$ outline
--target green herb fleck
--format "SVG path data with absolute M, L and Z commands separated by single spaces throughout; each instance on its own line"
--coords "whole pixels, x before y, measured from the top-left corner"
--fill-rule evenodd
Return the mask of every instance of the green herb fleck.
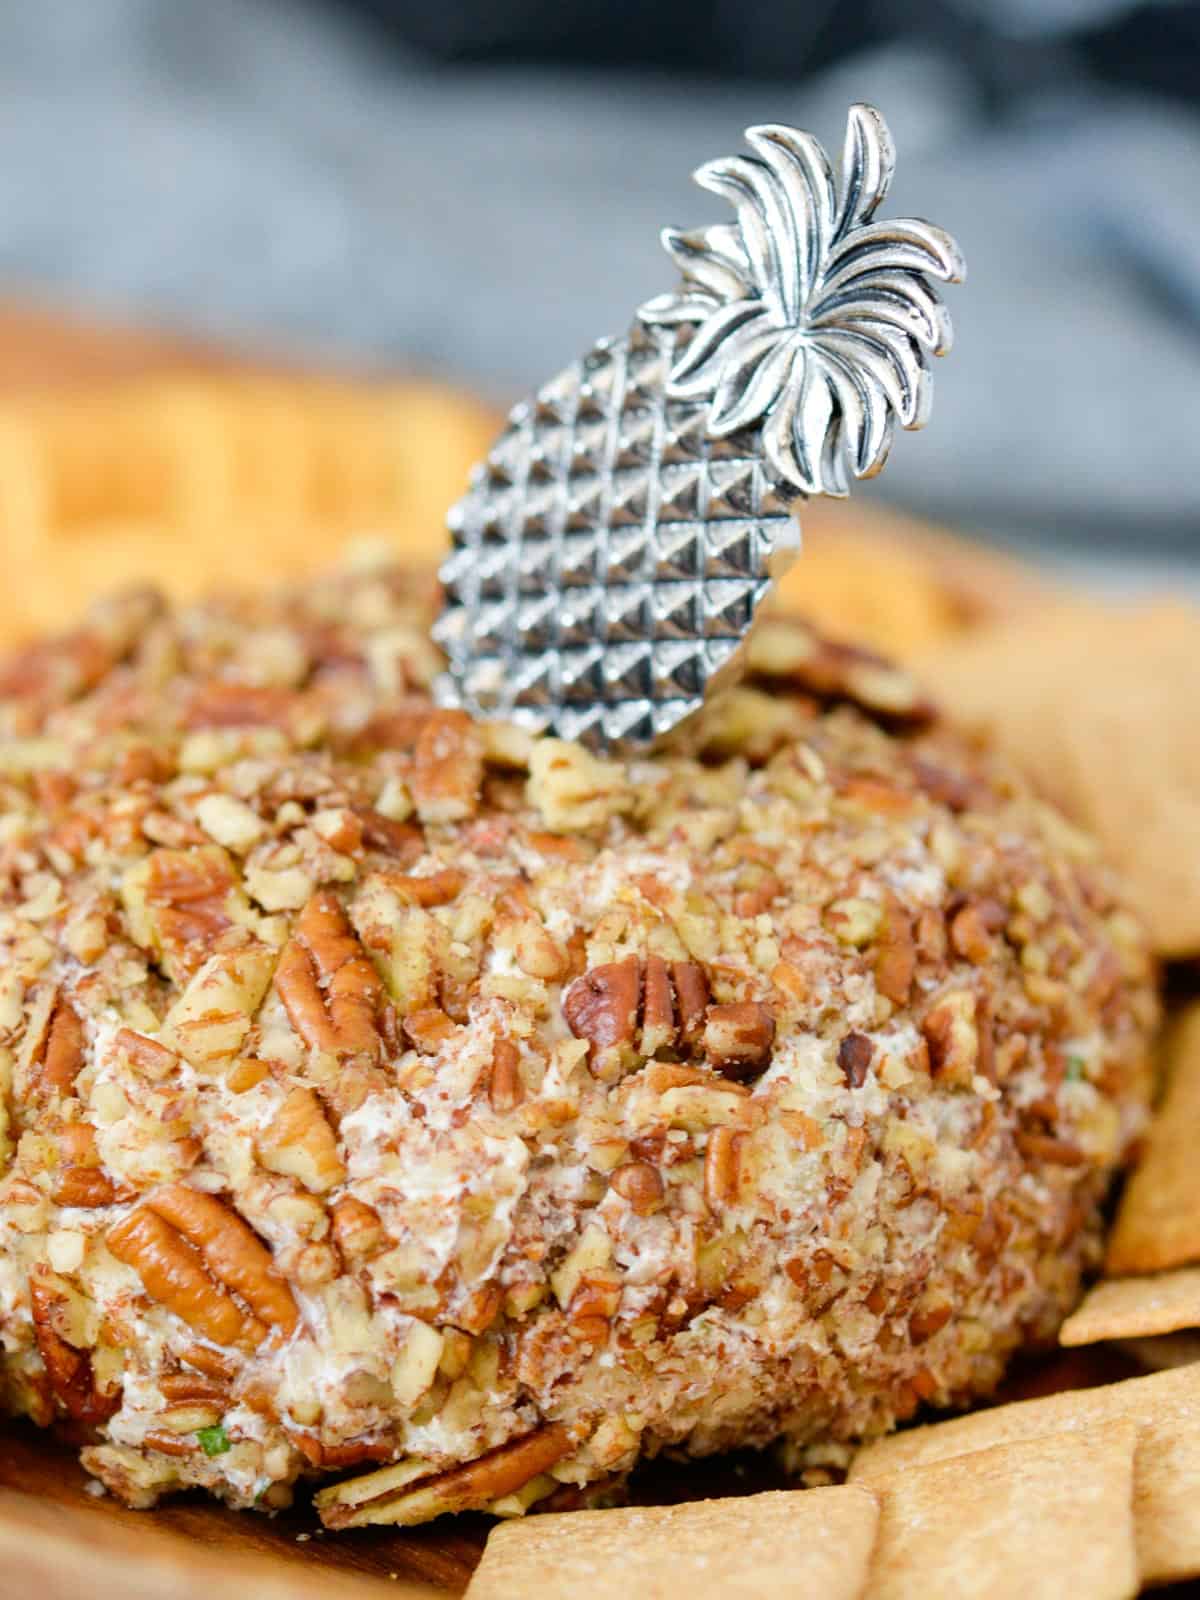
M 1072 1055 L 1067 1058 L 1066 1076 L 1069 1081 L 1078 1081 L 1083 1078 L 1085 1070 L 1085 1059 L 1078 1055 Z
M 215 1457 L 228 1451 L 231 1447 L 231 1442 L 222 1423 L 197 1430 L 196 1436 L 205 1454 L 210 1457 Z

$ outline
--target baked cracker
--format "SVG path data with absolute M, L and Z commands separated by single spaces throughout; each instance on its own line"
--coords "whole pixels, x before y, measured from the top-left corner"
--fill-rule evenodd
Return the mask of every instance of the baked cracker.
M 869 1592 L 870 1600 L 1053 1600 L 1068 1593 L 1080 1600 L 1119 1600 L 1138 1592 L 1138 1565 L 1133 1518 L 1133 1468 L 1136 1425 L 1126 1420 L 1107 1428 L 1100 1437 L 1071 1432 L 996 1445 L 973 1453 L 967 1462 L 948 1459 L 874 1483 L 881 1500 L 880 1523 Z
M 1196 1131 L 1200 1126 L 1200 1006 L 1200 1002 L 1189 1007 L 1172 1023 L 1164 1047 L 1166 1087 L 1163 1102 L 1150 1130 L 1145 1157 L 1129 1179 L 1108 1244 L 1106 1270 L 1113 1277 L 1159 1271 L 1200 1261 L 1200 1163 L 1196 1158 Z
M 960 1418 L 899 1433 L 868 1447 L 853 1461 L 850 1481 L 871 1486 L 900 1472 L 911 1473 L 935 1463 L 952 1461 L 1001 1444 L 1072 1433 L 1096 1449 L 1109 1431 L 1131 1422 L 1137 1430 L 1133 1475 L 1133 1491 L 1139 1575 L 1142 1583 L 1177 1581 L 1200 1574 L 1200 1519 L 1195 1512 L 1200 1499 L 1200 1365 L 1183 1367 L 1087 1390 L 1068 1392 L 973 1413 Z M 962 1474 L 970 1482 L 967 1463 L 959 1461 Z
M 876 1499 L 867 1489 L 842 1486 L 795 1492 L 780 1491 L 669 1506 L 541 1515 L 495 1527 L 467 1594 L 467 1600 L 510 1600 L 527 1594 L 541 1600 L 758 1600 L 860 1600 L 866 1588 L 878 1517 Z
M 1083 1346 L 1113 1339 L 1138 1338 L 1200 1328 L 1200 1268 L 1186 1268 L 1145 1277 L 1111 1279 L 1095 1285 L 1077 1311 L 1062 1326 L 1059 1342 L 1065 1346 Z

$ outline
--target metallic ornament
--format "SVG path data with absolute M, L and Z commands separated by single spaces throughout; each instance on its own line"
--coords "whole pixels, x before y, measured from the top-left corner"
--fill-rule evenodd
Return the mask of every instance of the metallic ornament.
M 847 494 L 850 477 L 872 477 L 885 464 L 894 425 L 917 429 L 929 418 L 931 356 L 950 349 L 951 325 L 931 280 L 961 282 L 965 267 L 952 238 L 919 220 L 875 221 L 895 166 L 890 136 L 878 111 L 858 104 L 849 113 L 840 196 L 826 154 L 810 135 L 773 124 L 746 130 L 752 154 L 708 163 L 694 174 L 699 185 L 733 202 L 737 221 L 688 232 L 664 229 L 662 242 L 684 275 L 679 290 L 646 303 L 627 336 L 602 342 L 511 412 L 507 426 L 448 519 L 454 545 L 441 570 L 446 604 L 433 632 L 449 659 L 436 691 L 443 702 L 606 749 L 645 749 L 692 716 L 710 692 L 736 677 L 749 628 L 770 587 L 800 550 L 793 503 L 812 494 Z

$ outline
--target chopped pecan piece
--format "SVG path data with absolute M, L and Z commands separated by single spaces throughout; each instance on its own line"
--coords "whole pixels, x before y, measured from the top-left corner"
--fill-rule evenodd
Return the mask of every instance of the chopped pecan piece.
M 54 1200 L 61 1205 L 96 1206 L 113 1205 L 116 1201 L 133 1199 L 133 1190 L 114 1182 L 102 1168 L 93 1127 L 87 1122 L 68 1122 L 59 1135 L 59 1146 L 64 1164 L 54 1187 Z
M 295 1178 L 312 1193 L 324 1193 L 340 1184 L 346 1176 L 345 1165 L 339 1153 L 336 1137 L 317 1096 L 310 1088 L 298 1087 L 289 1092 L 268 1128 L 258 1137 L 257 1148 L 260 1162 L 267 1170 Z
M 309 900 L 297 921 L 295 933 L 280 956 L 276 977 L 278 991 L 294 1028 L 309 1047 L 335 1056 L 366 1055 L 377 1060 L 383 1048 L 377 1023 L 384 989 L 375 967 L 352 930 L 340 903 L 332 892 L 322 889 Z
M 194 1435 L 180 1435 L 165 1429 L 153 1429 L 146 1432 L 143 1437 L 142 1444 L 144 1449 L 174 1457 L 181 1458 L 196 1455 L 200 1447 Z
M 76 1077 L 83 1063 L 84 1032 L 82 1022 L 70 1002 L 60 996 L 55 1003 L 47 1030 L 35 1081 L 38 1092 L 45 1097 L 56 1094 L 65 1096 L 73 1089 Z
M 161 955 L 170 976 L 181 982 L 202 964 L 223 934 L 233 926 L 232 901 L 239 882 L 230 856 L 220 845 L 206 845 L 190 849 L 157 849 L 126 873 L 121 891 L 134 939 Z
M 922 1344 L 935 1335 L 953 1316 L 953 1306 L 948 1302 L 941 1302 L 930 1307 L 918 1307 L 909 1318 L 908 1327 L 911 1340 L 914 1345 Z
M 517 1046 L 509 1039 L 497 1039 L 493 1046 L 489 1088 L 489 1100 L 493 1110 L 501 1113 L 512 1110 L 522 1100 L 523 1086 L 520 1070 L 520 1055 Z
M 908 1005 L 916 970 L 916 947 L 911 918 L 894 896 L 888 896 L 875 955 L 875 981 L 878 992 L 898 1006 Z
M 213 1402 L 224 1405 L 231 1398 L 227 1384 L 202 1374 L 182 1372 L 165 1374 L 159 1381 L 159 1388 L 164 1398 L 172 1403 L 183 1402 Z
M 459 1026 L 440 1006 L 415 1010 L 404 1019 L 404 1032 L 418 1051 L 424 1054 L 435 1054 L 442 1046 L 460 1032 Z
M 367 1462 L 385 1462 L 393 1453 L 394 1447 L 389 1438 L 375 1439 L 363 1438 L 347 1440 L 337 1445 L 325 1444 L 313 1435 L 297 1431 L 289 1433 L 289 1438 L 311 1466 L 328 1471 L 338 1471 Z
M 709 999 L 709 985 L 704 969 L 697 962 L 675 961 L 671 963 L 671 978 L 678 1006 L 679 1040 L 686 1046 L 695 1046 L 702 1036 Z
M 237 1373 L 238 1368 L 236 1360 L 211 1347 L 202 1345 L 190 1345 L 182 1353 L 182 1360 L 189 1366 L 216 1382 L 231 1383 Z
M 371 807 L 359 807 L 356 814 L 361 825 L 363 842 L 369 849 L 399 857 L 406 862 L 414 861 L 423 851 L 423 837 L 421 831 L 411 824 L 394 820 Z
M 1027 1159 L 1048 1165 L 1081 1166 L 1087 1163 L 1088 1157 L 1085 1151 L 1075 1143 L 1047 1134 L 1018 1130 L 1014 1137 L 1018 1149 Z
M 207 1072 L 230 1061 L 241 1051 L 276 966 L 276 951 L 262 944 L 248 944 L 212 954 L 189 980 L 165 1017 L 161 1033 L 162 1041 L 196 1067 Z
M 466 881 L 466 874 L 454 868 L 445 868 L 426 875 L 413 875 L 384 870 L 380 875 L 402 902 L 427 908 L 447 904 L 458 896 Z
M 934 1077 L 955 1086 L 969 1087 L 979 1064 L 980 1039 L 976 1021 L 977 1003 L 975 994 L 968 989 L 943 994 L 927 1014 L 921 1027 L 929 1049 L 931 1070 Z
M 192 695 L 184 714 L 184 726 L 191 730 L 235 727 L 285 727 L 298 702 L 294 693 L 278 687 L 261 687 L 230 682 L 214 681 L 198 688 Z
M 852 1031 L 843 1038 L 838 1048 L 838 1063 L 850 1088 L 859 1088 L 865 1082 L 873 1054 L 873 1042 L 864 1034 Z
M 648 956 L 644 962 L 642 1017 L 642 1049 L 644 1054 L 650 1055 L 673 1042 L 676 1030 L 674 1001 L 667 963 L 659 956 Z
M 713 1005 L 708 1008 L 704 1031 L 704 1047 L 707 1060 L 716 1071 L 736 1081 L 747 1079 L 764 1071 L 769 1062 L 775 1031 L 775 1021 L 767 1007 L 760 1002 L 742 1002 L 724 1005 Z
M 884 723 L 925 723 L 934 717 L 935 709 L 909 674 L 875 653 L 855 645 L 825 639 L 799 619 L 778 617 L 760 624 L 751 637 L 747 661 L 749 682 L 770 686 L 774 680 L 781 680 L 804 692 L 830 702 L 849 701 Z
M 1004 908 L 994 901 L 967 902 L 956 912 L 950 923 L 949 932 L 950 942 L 955 952 L 975 965 L 984 966 L 991 960 L 994 950 L 993 934 L 1005 925 L 1008 918 Z
M 964 776 L 922 758 L 913 760 L 913 773 L 919 787 L 930 799 L 957 814 L 972 809 L 988 809 L 990 798 L 988 790 L 977 778 Z
M 610 1187 L 626 1201 L 637 1215 L 644 1216 L 652 1214 L 662 1206 L 665 1191 L 662 1178 L 658 1170 L 647 1161 L 634 1161 L 619 1167 L 611 1174 Z
M 344 1196 L 335 1203 L 331 1210 L 332 1231 L 334 1240 L 344 1257 L 352 1263 L 370 1256 L 383 1247 L 386 1237 L 380 1217 L 373 1209 L 352 1196 Z
M 95 1386 L 90 1352 L 75 1347 L 63 1335 L 63 1311 L 67 1295 L 66 1286 L 43 1264 L 38 1264 L 31 1273 L 29 1280 L 30 1305 L 36 1343 L 54 1398 L 72 1419 L 85 1425 L 98 1425 L 112 1415 L 120 1405 L 120 1390 L 102 1394 Z
M 483 746 L 478 731 L 467 713 L 451 710 L 435 710 L 427 716 L 417 739 L 411 788 L 418 816 L 425 823 L 444 823 L 462 821 L 473 815 L 478 805 L 483 776 Z
M 739 1192 L 741 1152 L 746 1136 L 724 1125 L 713 1129 L 709 1136 L 705 1157 L 704 1174 L 704 1189 L 705 1197 L 711 1209 L 717 1210 L 736 1201 Z
M 108 1174 L 96 1166 L 68 1165 L 61 1170 L 52 1194 L 58 1205 L 86 1208 L 97 1208 L 113 1204 L 119 1200 L 131 1197 L 133 1191 L 116 1184 Z
M 161 1081 L 169 1077 L 180 1065 L 180 1058 L 176 1053 L 160 1043 L 123 1026 L 117 1033 L 115 1043 L 124 1056 L 147 1077 L 154 1081 Z

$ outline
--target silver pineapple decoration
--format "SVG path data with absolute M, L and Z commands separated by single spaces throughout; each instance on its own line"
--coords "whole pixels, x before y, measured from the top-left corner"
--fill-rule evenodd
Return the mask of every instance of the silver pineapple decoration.
M 894 173 L 893 146 L 883 117 L 868 105 L 850 110 L 839 191 L 825 152 L 811 135 L 774 124 L 746 130 L 751 155 L 712 161 L 695 172 L 699 185 L 733 203 L 736 221 L 691 231 L 663 230 L 663 244 L 682 272 L 681 286 L 641 307 L 628 335 L 603 341 L 511 412 L 507 426 L 448 520 L 454 545 L 441 570 L 446 604 L 434 632 L 449 661 L 437 690 L 442 701 L 604 748 L 646 748 L 693 714 L 709 691 L 735 677 L 749 627 L 773 583 L 800 549 L 794 502 L 814 494 L 846 495 L 851 478 L 872 477 L 886 462 L 894 424 L 919 429 L 929 417 L 931 356 L 949 350 L 952 329 L 932 280 L 960 282 L 965 272 L 957 245 L 944 231 L 921 220 L 875 218 Z

